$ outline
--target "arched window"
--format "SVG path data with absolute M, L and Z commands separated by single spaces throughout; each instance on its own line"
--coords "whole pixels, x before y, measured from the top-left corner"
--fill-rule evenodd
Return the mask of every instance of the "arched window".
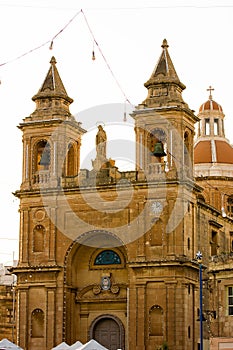
M 35 164 L 36 162 L 35 167 L 36 171 L 44 170 L 48 170 L 49 168 L 51 155 L 50 144 L 45 140 L 40 140 L 36 145 Z
M 190 133 L 186 132 L 184 134 L 184 163 L 188 168 L 190 165 L 190 156 L 189 152 L 190 144 L 190 139 L 189 134 Z
M 157 336 L 163 336 L 164 317 L 163 312 L 163 310 L 159 305 L 155 305 L 150 309 L 149 314 L 149 331 L 150 335 Z
M 40 252 L 44 251 L 45 234 L 45 230 L 44 226 L 40 225 L 36 225 L 34 229 L 33 230 L 33 252 Z
M 106 265 L 117 264 L 121 264 L 121 260 L 120 257 L 115 251 L 111 250 L 105 250 L 98 254 L 96 258 L 95 257 L 94 265 Z
M 233 197 L 232 195 L 228 197 L 227 202 L 227 209 L 229 216 L 233 216 Z
M 214 119 L 214 135 L 219 135 L 219 119 Z
M 205 118 L 205 135 L 210 135 L 210 119 L 209 118 Z
M 66 156 L 67 160 L 67 176 L 74 176 L 75 174 L 75 153 L 74 146 L 71 142 L 68 147 L 67 158 Z
M 44 337 L 44 313 L 41 309 L 37 308 L 32 311 L 31 318 L 31 336 L 34 337 Z
M 218 235 L 216 231 L 212 230 L 211 233 L 211 256 L 217 255 L 218 247 Z

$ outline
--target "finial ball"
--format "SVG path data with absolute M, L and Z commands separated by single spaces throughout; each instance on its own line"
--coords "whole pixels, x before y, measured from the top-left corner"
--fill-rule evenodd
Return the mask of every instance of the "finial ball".
M 162 44 L 161 47 L 164 48 L 168 48 L 169 46 L 166 39 L 164 39 Z
M 55 57 L 53 55 L 50 61 L 50 64 L 56 64 L 57 63 Z

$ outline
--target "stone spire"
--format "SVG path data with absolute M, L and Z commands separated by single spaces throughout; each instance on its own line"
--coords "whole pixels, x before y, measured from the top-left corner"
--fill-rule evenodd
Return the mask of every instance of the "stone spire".
M 180 81 L 173 64 L 168 51 L 168 46 L 167 41 L 168 40 L 164 39 L 162 45 L 162 52 L 157 64 L 154 69 L 150 78 L 144 85 L 148 90 L 148 95 L 146 99 L 143 103 L 148 107 L 156 107 L 160 105 L 164 105 L 166 106 L 183 103 L 184 104 L 182 97 L 182 91 L 186 88 L 184 84 L 180 82 Z
M 54 56 L 53 56 L 50 61 L 51 66 L 50 67 L 43 83 L 37 94 L 32 97 L 32 99 L 36 104 L 36 109 L 33 114 L 34 116 L 43 111 L 43 115 L 48 115 L 51 111 L 51 109 L 56 112 L 60 115 L 65 113 L 65 116 L 70 115 L 69 106 L 74 100 L 68 96 L 58 71 L 56 67 L 56 60 Z

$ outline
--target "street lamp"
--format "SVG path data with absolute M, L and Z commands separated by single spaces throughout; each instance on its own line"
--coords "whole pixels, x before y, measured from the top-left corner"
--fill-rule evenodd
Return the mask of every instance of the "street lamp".
M 200 308 L 199 306 L 200 320 L 200 350 L 203 350 L 203 322 L 202 299 L 202 254 L 199 250 L 196 254 L 196 258 L 198 262 L 199 266 L 199 291 L 200 293 L 199 298 Z

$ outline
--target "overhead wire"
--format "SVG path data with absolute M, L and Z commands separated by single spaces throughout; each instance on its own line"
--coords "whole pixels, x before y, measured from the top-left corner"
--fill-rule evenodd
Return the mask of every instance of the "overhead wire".
M 16 238 L 10 238 L 4 237 L 0 237 L 0 240 L 10 240 L 8 241 L 14 240 L 18 241 L 20 239 Z
M 20 59 L 25 56 L 37 50 L 50 43 L 51 41 L 49 40 L 44 43 L 34 48 L 29 50 L 30 51 L 25 52 L 22 54 L 18 56 L 17 56 L 14 58 L 2 63 L 0 63 L 0 67 L 4 66 L 17 60 Z
M 82 11 L 83 10 L 81 10 L 77 12 L 67 23 L 52 39 L 50 45 L 50 49 L 52 49 L 53 43 L 54 40 L 68 27 L 71 23 Z
M 48 40 L 40 45 L 27 51 L 20 55 L 14 58 L 3 63 L 0 63 L 0 67 L 6 65 L 15 61 L 22 58 L 23 57 L 41 48 L 50 43 L 50 49 L 52 49 L 53 45 L 53 41 L 67 28 L 70 24 L 81 12 L 81 10 L 80 9 L 67 23 L 67 24 L 54 35 L 51 40 Z
M 116 83 L 122 94 L 127 102 L 132 105 L 125 93 L 120 84 L 118 80 L 112 70 L 105 56 L 98 43 L 90 26 L 86 16 L 83 10 L 81 8 L 81 11 L 83 15 L 85 21 L 91 35 L 93 40 L 99 51 L 110 72 Z
M 50 44 L 49 49 L 51 50 L 53 49 L 54 41 L 58 36 L 66 30 L 66 29 L 74 20 L 81 12 L 91 36 L 93 43 L 92 60 L 95 60 L 94 45 L 95 44 L 99 51 L 106 65 L 117 85 L 119 89 L 124 97 L 125 101 L 129 103 L 132 107 L 133 106 L 123 89 L 119 81 L 116 77 L 110 65 L 98 43 L 96 39 L 92 29 L 90 26 L 86 16 L 83 10 L 82 9 L 75 13 L 75 14 L 65 25 L 65 26 L 60 29 L 52 38 L 51 40 L 48 40 L 40 45 L 27 51 L 20 55 L 14 58 L 2 63 L 0 63 L 0 67 L 4 66 L 15 61 L 20 59 L 29 54 L 49 44 Z
M 148 6 L 126 7 L 95 7 L 87 8 L 85 9 L 94 11 L 98 10 L 109 10 L 113 11 L 122 10 L 145 10 L 150 9 L 148 10 L 155 9 L 170 9 L 190 8 L 195 8 L 199 9 L 206 8 L 210 9 L 213 8 L 232 8 L 233 6 L 233 5 L 229 4 L 226 5 L 221 3 L 223 1 L 221 1 L 219 5 L 217 4 L 210 4 L 206 5 L 202 4 L 198 5 L 196 4 L 190 4 L 186 5 L 182 4 L 178 5 L 173 4 L 171 5 L 158 5 Z M 67 10 L 74 10 L 78 8 L 73 7 L 69 7 L 47 6 L 31 5 L 17 4 L 11 4 L 7 3 L 5 4 L 0 4 L 0 7 L 12 7 L 40 9 L 46 9 Z

